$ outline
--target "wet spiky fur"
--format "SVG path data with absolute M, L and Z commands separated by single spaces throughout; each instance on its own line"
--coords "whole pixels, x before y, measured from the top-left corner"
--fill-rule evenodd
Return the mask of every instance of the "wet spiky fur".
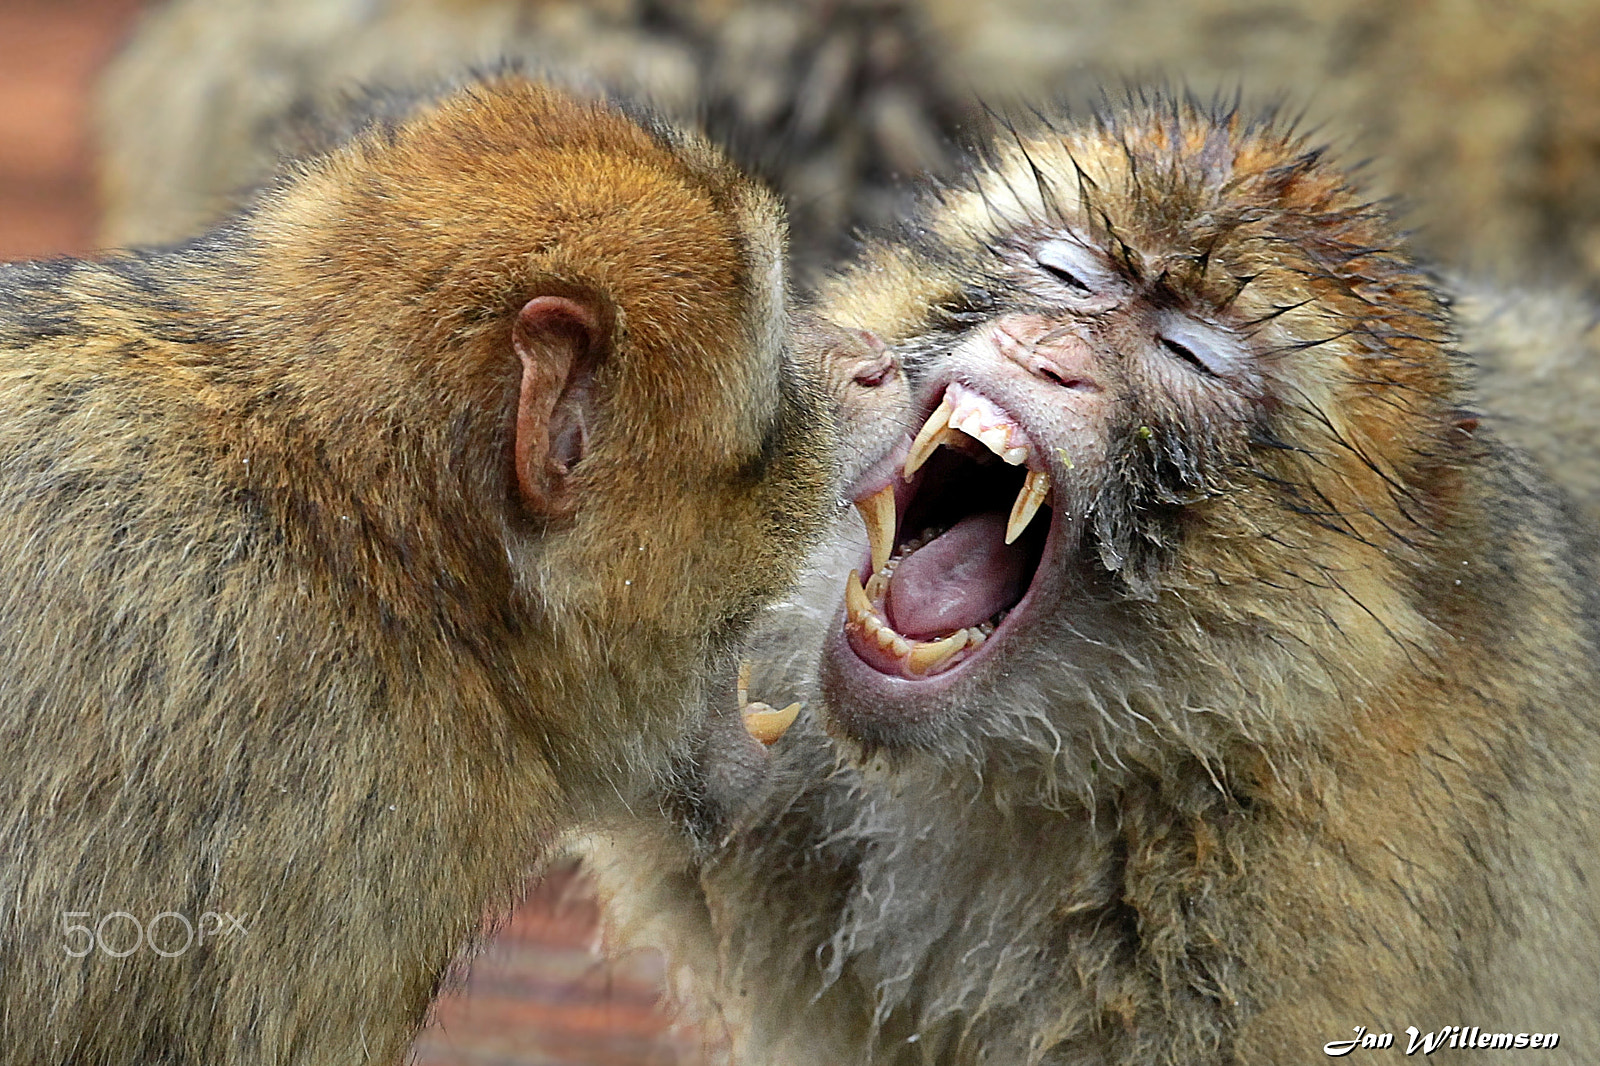
M 629 848 L 606 868 L 622 925 L 674 912 L 654 933 L 711 969 L 710 990 L 752 1063 L 1306 1064 L 1359 1025 L 1406 1043 L 1405 1027 L 1562 1033 L 1549 1061 L 1586 1062 L 1600 1039 L 1593 991 L 1600 986 L 1600 652 L 1592 534 L 1561 496 L 1471 408 L 1468 367 L 1441 287 L 1409 259 L 1391 222 L 1322 155 L 1281 124 L 1187 103 L 1142 99 L 1092 117 L 1016 133 L 962 186 L 934 191 L 900 237 L 874 242 L 826 293 L 822 310 L 842 325 L 873 330 L 904 356 L 914 386 L 975 320 L 1034 301 L 1003 266 L 1018 235 L 1068 229 L 1104 251 L 1151 306 L 1180 305 L 1238 328 L 1252 357 L 1247 381 L 1222 413 L 1180 410 L 1126 380 L 1130 424 L 1150 425 L 1068 499 L 1088 512 L 1082 549 L 1101 577 L 1011 642 L 1005 668 L 949 695 L 938 729 L 849 737 L 860 710 L 816 682 L 820 634 L 836 625 L 840 572 L 822 556 L 808 596 L 778 617 L 772 698 L 809 697 L 812 709 L 776 747 L 766 773 L 745 775 L 742 812 L 712 832 L 684 877 L 653 881 Z
M 820 402 L 787 353 L 781 217 L 774 200 L 700 140 L 512 77 L 470 86 L 297 167 L 251 212 L 208 236 L 167 251 L 0 267 L 0 847 L 0 1062 L 44 1066 L 398 1063 L 451 959 L 518 893 L 553 841 L 580 821 L 636 807 L 714 693 L 729 700 L 737 635 L 782 585 L 815 528 L 829 478 Z M 511 462 L 520 368 L 511 333 L 525 300 L 548 293 L 579 294 L 606 323 L 587 451 L 573 471 L 575 512 L 552 520 L 523 508 Z M 115 941 L 90 949 L 66 929 L 117 911 L 145 923 L 166 911 L 161 955 L 136 941 L 125 918 L 104 927 Z M 240 931 L 185 947 L 181 920 L 240 915 Z

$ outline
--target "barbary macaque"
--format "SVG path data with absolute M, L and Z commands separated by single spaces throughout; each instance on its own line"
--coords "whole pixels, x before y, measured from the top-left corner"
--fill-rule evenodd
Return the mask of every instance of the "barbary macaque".
M 668 945 L 694 974 L 696 999 L 727 1020 L 740 1061 L 774 1063 L 1302 1064 L 1389 1037 L 1395 1047 L 1541 1047 L 1543 1061 L 1587 1063 L 1600 1042 L 1600 640 L 1593 525 L 1501 433 L 1474 386 L 1447 291 L 1410 257 L 1395 223 L 1321 150 L 1280 121 L 1153 97 L 1017 133 L 961 184 L 934 190 L 897 235 L 878 238 L 824 290 L 818 313 L 843 337 L 871 337 L 904 368 L 906 400 L 878 460 L 853 467 L 864 528 L 818 554 L 818 579 L 777 617 L 755 652 L 778 667 L 751 691 L 809 704 L 767 757 L 724 731 L 705 744 L 687 859 L 666 844 L 602 848 L 599 869 L 625 936 Z M 1514 330 L 1479 306 L 1470 336 L 1514 345 Z M 879 398 L 838 391 L 835 400 L 868 412 Z
M 6 858 L 0 877 L 0 1062 L 34 1065 L 399 1063 L 448 966 L 517 895 L 559 837 L 583 823 L 643 810 L 708 705 L 732 701 L 741 632 L 791 578 L 833 495 L 823 391 L 789 350 L 782 217 L 776 200 L 697 136 L 507 75 L 450 89 L 295 167 L 250 210 L 207 236 L 170 249 L 0 267 L 0 602 L 6 639 L 0 646 L 0 835 Z

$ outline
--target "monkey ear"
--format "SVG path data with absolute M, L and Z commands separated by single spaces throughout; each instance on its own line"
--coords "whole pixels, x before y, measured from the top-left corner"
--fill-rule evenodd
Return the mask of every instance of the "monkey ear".
M 513 456 L 517 486 L 524 506 L 536 517 L 567 518 L 577 509 L 571 486 L 571 472 L 587 451 L 593 374 L 606 339 L 598 309 L 590 299 L 566 295 L 541 295 L 528 300 L 518 314 L 512 331 L 513 345 L 523 367 L 515 422 Z

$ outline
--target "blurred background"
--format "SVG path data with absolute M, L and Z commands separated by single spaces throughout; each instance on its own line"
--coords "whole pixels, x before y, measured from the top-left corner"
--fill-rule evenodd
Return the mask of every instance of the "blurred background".
M 128 29 L 139 6 L 136 0 L 0 0 L 0 258 L 8 259 L 83 252 L 95 246 L 97 217 L 90 142 L 90 102 L 94 79 Z
M 1363 178 L 1415 224 L 1417 248 L 1446 268 L 1526 286 L 1593 290 L 1600 273 L 1600 0 L 293 0 L 0 0 L 0 258 L 30 258 L 181 238 L 201 230 L 270 178 L 280 152 L 300 149 L 348 115 L 354 86 L 374 83 L 403 89 L 506 54 L 561 77 L 645 93 L 670 114 L 705 122 L 739 158 L 770 177 L 790 205 L 797 274 L 810 277 L 848 250 L 851 231 L 892 220 L 905 209 L 908 177 L 957 173 L 963 145 L 983 141 L 995 125 L 987 104 L 1025 117 L 1028 100 L 1091 100 L 1099 87 L 1163 81 L 1258 100 L 1283 99 L 1348 159 L 1371 158 Z M 647 953 L 607 961 L 599 950 L 599 907 L 575 867 L 563 866 L 539 884 L 439 1005 L 413 1056 L 424 1066 L 627 1066 L 716 1063 L 724 1057 L 718 1034 L 676 1024 L 662 1002 L 663 960 Z

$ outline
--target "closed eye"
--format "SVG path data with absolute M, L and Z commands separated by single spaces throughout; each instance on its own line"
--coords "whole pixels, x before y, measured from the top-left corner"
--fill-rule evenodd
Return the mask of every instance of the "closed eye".
M 1154 339 L 1168 354 L 1181 360 L 1208 377 L 1231 378 L 1248 367 L 1248 355 L 1237 337 L 1230 332 L 1174 310 L 1161 313 L 1153 325 Z
M 1050 263 L 1040 262 L 1039 265 L 1054 278 L 1072 288 L 1086 294 L 1091 291 L 1088 285 L 1064 268 Z
M 1091 296 L 1105 292 L 1114 278 L 1094 251 L 1074 240 L 1063 238 L 1056 238 L 1041 242 L 1033 251 L 1033 258 L 1038 267 L 1053 279 L 1071 290 L 1074 297 Z
M 1193 350 L 1183 344 L 1161 335 L 1158 340 L 1169 352 L 1192 365 L 1197 369 L 1208 376 L 1214 377 L 1218 376 Z

